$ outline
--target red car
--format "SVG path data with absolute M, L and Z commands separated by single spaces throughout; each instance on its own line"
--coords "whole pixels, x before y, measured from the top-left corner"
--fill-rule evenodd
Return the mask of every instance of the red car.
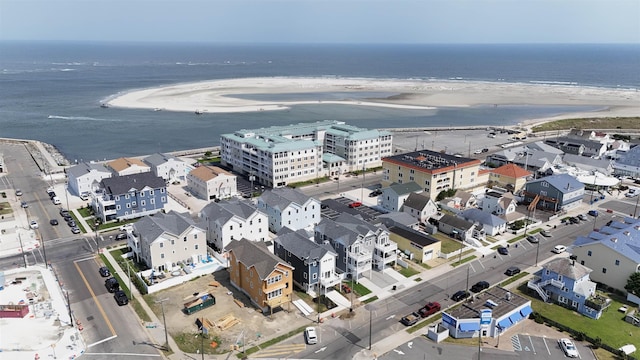
M 434 314 L 435 313 L 441 310 L 441 305 L 437 302 L 428 302 L 424 307 L 419 310 L 419 314 L 424 318 Z
M 362 206 L 362 203 L 360 202 L 353 202 L 349 204 L 349 207 L 352 208 L 356 208 Z

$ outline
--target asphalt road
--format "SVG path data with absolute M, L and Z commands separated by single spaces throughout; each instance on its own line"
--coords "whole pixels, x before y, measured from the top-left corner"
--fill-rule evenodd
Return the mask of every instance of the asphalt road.
M 550 252 L 556 244 L 571 245 L 577 236 L 584 236 L 592 231 L 594 218 L 590 217 L 588 221 L 569 225 L 560 225 L 555 229 L 548 227 L 553 236 L 548 238 L 540 237 L 539 247 L 524 240 L 510 246 L 508 255 L 487 256 L 475 260 L 436 278 L 425 281 L 405 291 L 399 290 L 395 296 L 374 303 L 376 310 L 372 313 L 371 332 L 373 344 L 406 328 L 399 321 L 401 317 L 417 310 L 429 301 L 439 301 L 445 309 L 455 303 L 448 297 L 456 291 L 467 288 L 467 276 L 469 286 L 482 279 L 493 285 L 509 277 L 503 274 L 508 267 L 517 266 L 524 270 L 529 267 L 536 265 L 536 251 L 539 262 L 556 254 Z M 322 334 L 320 343 L 310 347 L 295 356 L 303 358 L 328 359 L 351 359 L 359 351 L 369 347 L 369 319 L 368 312 L 362 307 L 355 310 L 356 314 L 353 319 L 329 322 L 318 327 Z M 612 218 L 615 214 L 604 213 L 597 218 L 598 224 L 603 224 Z

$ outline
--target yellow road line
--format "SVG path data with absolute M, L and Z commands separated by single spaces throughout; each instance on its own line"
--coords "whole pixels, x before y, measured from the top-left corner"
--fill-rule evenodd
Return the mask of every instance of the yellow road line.
M 253 356 L 257 358 L 266 357 L 273 357 L 277 355 L 282 355 L 295 353 L 306 349 L 306 344 L 283 344 L 281 345 L 277 345 L 269 347 L 254 354 Z
M 98 308 L 109 328 L 114 336 L 117 335 L 105 312 L 88 282 L 85 276 L 84 275 L 76 262 L 74 262 L 74 264 L 80 275 L 85 284 L 94 300 L 95 301 Z

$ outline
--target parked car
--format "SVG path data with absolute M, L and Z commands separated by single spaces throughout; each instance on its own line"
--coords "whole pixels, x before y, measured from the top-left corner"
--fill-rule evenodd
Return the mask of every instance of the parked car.
M 51 218 L 50 223 L 52 226 L 57 226 L 59 223 L 57 219 L 52 219 Z
M 39 226 L 36 220 L 32 220 L 29 225 L 31 229 L 38 229 L 39 227 Z
M 114 298 L 117 304 L 121 306 L 126 305 L 128 304 L 129 300 L 125 292 L 121 290 L 117 290 L 114 294 Z
M 71 228 L 71 232 L 74 234 L 78 234 L 82 231 L 76 226 Z
M 66 216 L 70 216 L 70 215 L 69 211 L 63 208 L 61 208 L 59 212 L 61 216 L 65 217 Z
M 133 228 L 131 224 L 126 224 L 119 227 L 120 232 L 121 231 L 127 231 L 125 232 L 133 231 Z
M 539 243 L 539 240 L 537 236 L 533 235 L 527 235 L 526 239 L 531 243 L 535 243 L 533 244 Z
M 329 206 L 325 204 L 321 204 L 321 209 L 327 209 L 328 207 Z
M 74 227 L 78 226 L 77 225 L 74 220 L 71 220 L 67 221 L 68 226 L 73 228 Z
M 570 223 L 573 224 L 577 224 L 581 221 L 576 217 L 570 217 L 569 220 Z
M 504 255 L 508 255 L 509 253 L 508 249 L 506 247 L 502 246 L 500 246 L 497 250 L 499 254 Z
M 99 272 L 102 277 L 110 277 L 111 275 L 109 269 L 105 266 L 99 268 Z
M 119 290 L 119 285 L 118 280 L 112 277 L 105 280 L 105 286 L 109 292 L 113 293 Z
M 579 356 L 579 355 L 576 347 L 569 338 L 563 338 L 558 340 L 559 345 L 567 357 L 574 358 L 580 357 Z
M 348 205 L 350 209 L 351 208 L 356 208 L 362 206 L 362 204 L 363 203 L 355 201 L 357 202 L 353 202 Z
M 421 316 L 418 312 L 412 312 L 414 313 L 408 315 L 401 318 L 400 322 L 406 326 L 411 326 L 417 323 Z
M 122 240 L 127 239 L 127 234 L 125 233 L 119 233 L 115 238 L 115 240 Z
M 598 217 L 599 214 L 597 210 L 589 210 L 588 213 L 588 215 L 595 217 Z
M 484 153 L 488 152 L 490 150 L 487 148 L 483 148 L 482 151 Z
M 453 294 L 451 297 L 452 300 L 457 302 L 465 299 L 470 296 L 469 292 L 468 292 L 464 290 L 460 290 Z
M 552 235 L 550 231 L 548 230 L 543 230 L 539 233 L 543 236 L 546 237 L 551 237 Z
M 382 190 L 378 189 L 375 190 L 369 193 L 369 197 L 374 197 L 378 196 L 382 194 Z
M 587 221 L 588 219 L 584 214 L 580 214 L 576 216 L 580 219 L 579 220 L 583 221 Z
M 517 274 L 521 272 L 521 271 L 518 267 L 514 266 L 511 266 L 513 267 L 509 267 L 505 272 L 505 275 L 510 276 L 516 275 Z
M 556 245 L 552 251 L 553 252 L 557 254 L 563 253 L 566 249 L 567 247 L 563 245 Z
M 21 207 L 24 208 L 28 208 L 29 205 L 28 204 L 26 201 L 21 201 Z
M 425 306 L 421 308 L 418 312 L 423 318 L 430 316 L 441 310 L 441 305 L 437 302 L 430 302 L 425 305 Z
M 17 196 L 22 196 L 23 194 L 23 193 L 20 189 L 16 189 L 15 194 Z
M 315 327 L 307 327 L 304 332 L 304 334 L 305 340 L 307 344 L 312 345 L 317 344 L 318 340 L 318 339 Z
M 490 284 L 486 281 L 480 281 L 478 282 L 472 286 L 470 290 L 475 293 L 477 293 L 489 288 L 490 286 Z

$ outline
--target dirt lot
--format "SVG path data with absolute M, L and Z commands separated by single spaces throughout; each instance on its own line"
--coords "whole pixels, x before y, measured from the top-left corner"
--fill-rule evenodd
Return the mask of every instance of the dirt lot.
M 232 345 L 236 343 L 244 329 L 244 337 L 247 346 L 257 344 L 295 329 L 312 323 L 315 318 L 313 314 L 307 320 L 293 304 L 283 310 L 279 310 L 271 317 L 267 314 L 263 314 L 252 305 L 248 297 L 233 287 L 229 281 L 229 276 L 227 270 L 222 270 L 161 292 L 145 296 L 148 303 L 159 318 L 162 319 L 161 305 L 154 302 L 165 298 L 164 307 L 167 325 L 170 334 L 175 337 L 181 334 L 197 333 L 198 329 L 195 324 L 196 318 L 204 318 L 219 326 L 233 323 L 229 316 L 227 322 L 220 320 L 229 315 L 236 318 L 240 322 L 225 329 L 214 328 L 211 333 L 220 339 L 220 350 L 227 350 Z M 183 304 L 192 297 L 195 292 L 202 294 L 209 292 L 215 296 L 217 304 L 189 315 L 182 312 Z M 216 280 L 221 286 L 216 287 L 208 285 Z M 243 306 L 238 305 L 233 299 L 240 301 Z

